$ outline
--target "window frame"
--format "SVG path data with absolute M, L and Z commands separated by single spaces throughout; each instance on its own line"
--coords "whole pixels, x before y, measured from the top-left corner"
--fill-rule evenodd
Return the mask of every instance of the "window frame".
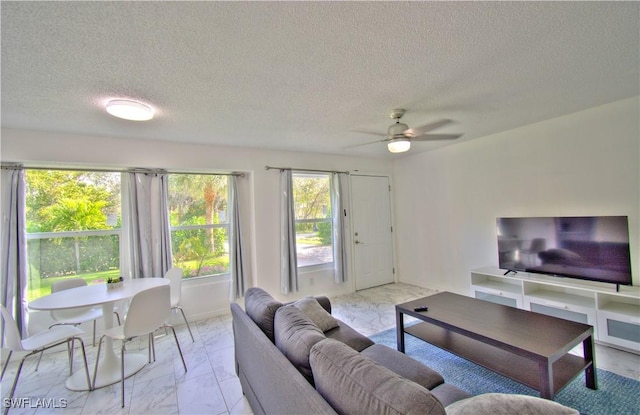
M 329 183 L 328 191 L 329 195 L 329 211 L 332 214 L 325 218 L 307 219 L 299 219 L 295 218 L 293 226 L 297 228 L 297 224 L 312 223 L 329 223 L 331 227 L 331 243 L 329 247 L 331 250 L 331 261 L 320 263 L 307 265 L 298 265 L 297 267 L 299 274 L 304 274 L 317 271 L 333 269 L 335 262 L 333 247 L 335 242 L 333 239 L 333 225 L 334 219 L 331 207 L 333 198 L 331 182 L 332 178 L 330 173 L 320 172 L 302 172 L 292 171 L 292 179 L 294 188 L 295 190 L 295 182 L 296 178 L 326 178 Z M 296 260 L 299 264 L 298 257 L 299 253 L 296 249 Z M 296 248 L 297 246 L 297 238 L 298 236 L 296 231 Z M 294 207 L 296 203 L 294 195 Z
M 123 265 L 122 246 L 123 229 L 122 224 L 123 213 L 122 208 L 122 178 L 121 171 L 111 170 L 99 170 L 88 168 L 68 168 L 46 167 L 25 167 L 25 179 L 26 183 L 25 194 L 25 205 L 32 190 L 29 185 L 29 179 L 27 175 L 32 171 L 59 172 L 72 172 L 89 173 L 112 174 L 118 176 L 119 198 L 118 212 L 121 221 L 118 227 L 107 229 L 72 230 L 62 231 L 43 231 L 29 232 L 29 223 L 33 223 L 34 219 L 25 218 L 25 232 L 27 244 L 27 262 L 28 274 L 30 275 L 32 266 L 36 267 L 38 273 L 42 273 L 42 269 L 37 267 L 37 264 L 30 262 L 40 257 L 31 258 L 29 254 L 29 242 L 33 241 L 78 238 L 105 237 L 116 236 L 118 239 L 117 273 L 122 276 Z M 26 290 L 26 298 L 28 302 L 33 300 L 30 296 L 35 288 L 31 284 L 31 278 L 29 275 Z M 74 274 L 70 274 L 75 277 L 86 279 L 86 271 Z M 88 282 L 90 284 L 101 281 L 101 277 L 96 277 Z M 100 272 L 116 272 L 112 269 L 107 270 L 91 272 L 87 274 L 92 274 Z M 54 275 L 49 278 L 57 278 L 64 277 L 64 275 Z M 109 213 L 105 213 L 107 224 L 109 220 Z M 39 281 L 37 287 L 42 287 L 42 283 Z M 42 275 L 38 275 L 38 279 L 43 279 Z
M 189 176 L 227 176 L 226 192 L 225 196 L 227 203 L 227 208 L 225 212 L 226 223 L 194 225 L 180 225 L 172 226 L 170 223 L 169 230 L 172 235 L 174 231 L 191 230 L 221 229 L 219 228 L 226 229 L 226 239 L 228 243 L 230 235 L 230 216 L 229 207 L 230 185 L 228 178 L 229 174 L 202 173 L 190 173 L 175 172 L 171 173 L 168 173 L 168 176 L 174 176 L 178 175 Z M 210 279 L 229 280 L 231 277 L 231 263 L 230 252 L 226 252 L 229 257 L 229 263 L 228 270 L 222 273 L 216 274 L 201 275 L 188 277 L 183 273 L 183 281 L 188 281 L 204 279 Z M 174 259 L 171 265 L 176 266 Z M 172 249 L 172 255 L 174 258 L 175 254 Z
M 105 229 L 70 231 L 50 231 L 26 232 L 26 236 L 27 242 L 32 241 L 57 239 L 114 236 L 118 238 L 119 251 L 118 268 L 120 275 L 127 266 L 122 262 L 126 260 L 122 253 L 123 245 L 123 235 L 125 235 L 125 231 L 121 225 L 120 227 L 112 229 Z M 121 208 L 124 200 L 122 185 L 123 178 L 122 175 L 127 170 L 110 170 L 94 169 L 90 167 L 84 168 L 70 168 L 44 167 L 28 168 L 24 170 L 41 170 L 53 172 L 59 171 L 66 172 L 89 172 L 112 174 L 117 174 L 120 188 L 120 203 L 118 212 L 122 225 L 126 222 L 127 212 Z M 228 240 L 231 228 L 230 219 L 229 204 L 230 188 L 229 181 L 226 182 L 224 196 L 227 206 L 225 213 L 225 222 L 214 224 L 169 226 L 169 230 L 172 234 L 174 231 L 187 230 L 225 229 L 225 244 L 228 244 Z M 231 275 L 230 262 L 225 272 L 184 278 L 186 280 L 208 278 L 227 280 Z M 228 174 L 220 173 L 206 173 L 168 172 L 168 176 L 175 175 L 180 175 L 203 176 L 211 175 L 218 176 L 228 176 Z M 227 248 L 226 256 L 231 255 Z M 175 266 L 175 262 L 171 265 Z M 83 274 L 78 274 L 79 277 Z

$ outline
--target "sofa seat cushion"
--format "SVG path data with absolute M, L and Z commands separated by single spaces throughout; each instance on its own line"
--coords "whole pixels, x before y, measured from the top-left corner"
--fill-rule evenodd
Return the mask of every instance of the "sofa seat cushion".
M 361 351 L 362 354 L 403 377 L 413 381 L 430 390 L 445 382 L 442 375 L 418 361 L 403 353 L 380 344 L 375 344 Z
M 367 337 L 358 332 L 343 322 L 340 322 L 339 326 L 324 333 L 327 338 L 331 338 L 339 341 L 349 346 L 354 350 L 359 352 L 373 345 L 375 343 Z
M 451 404 L 458 401 L 472 397 L 473 395 L 449 383 L 443 383 L 430 390 L 431 393 L 446 407 Z
M 282 303 L 275 300 L 272 296 L 262 289 L 257 287 L 250 287 L 245 294 L 245 309 L 247 314 L 272 342 L 274 341 L 274 317 L 277 310 L 282 307 Z
M 309 361 L 310 350 L 314 344 L 326 338 L 322 331 L 303 313 L 297 308 L 291 305 L 279 307 L 275 315 L 274 326 L 275 343 L 278 348 L 305 378 L 312 384 L 314 380 Z
M 343 343 L 332 339 L 326 339 L 315 344 L 311 349 L 310 362 L 314 375 L 316 389 L 339 414 L 445 414 L 444 407 L 427 389 L 409 380 L 404 378 L 357 352 Z
M 322 307 L 316 298 L 308 296 L 293 303 L 293 305 L 301 311 L 319 327 L 321 331 L 325 332 L 339 326 L 339 321 L 337 320 Z
M 514 414 L 523 415 L 571 415 L 580 414 L 576 410 L 565 406 L 553 401 L 531 396 L 513 394 L 491 393 L 487 393 L 458 401 L 446 407 L 446 413 L 449 415 L 464 415 L 468 414 L 479 415 L 510 415 Z

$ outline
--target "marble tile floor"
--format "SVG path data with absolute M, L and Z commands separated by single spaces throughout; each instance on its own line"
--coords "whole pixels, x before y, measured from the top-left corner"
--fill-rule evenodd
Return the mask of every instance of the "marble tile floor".
M 160 331 L 156 340 L 156 361 L 125 381 L 126 397 L 125 408 L 120 408 L 120 385 L 116 384 L 90 392 L 70 392 L 63 386 L 69 372 L 65 348 L 44 357 L 38 372 L 34 372 L 37 357 L 29 358 L 24 367 L 15 397 L 28 399 L 24 408 L 12 408 L 9 413 L 38 415 L 51 413 L 74 414 L 121 414 L 125 415 L 152 414 L 251 414 L 251 409 L 242 394 L 240 384 L 234 372 L 233 341 L 230 314 L 191 323 L 195 342 L 191 342 L 186 326 L 175 326 L 188 368 L 185 374 L 171 334 L 165 336 Z M 431 290 L 404 284 L 390 284 L 347 295 L 331 298 L 334 315 L 365 335 L 370 335 L 395 326 L 395 304 L 433 294 Z M 596 350 L 597 366 L 640 381 L 640 356 L 597 345 Z M 17 368 L 18 357 L 14 357 L 2 382 L 2 398 L 7 396 Z M 146 340 L 139 339 L 128 344 L 128 350 L 146 354 Z M 87 352 L 91 372 L 95 361 L 96 349 L 88 343 Z M 75 371 L 83 368 L 77 352 L 74 364 Z
M 60 352 L 45 355 L 38 371 L 34 372 L 37 356 L 29 358 L 23 369 L 14 397 L 29 398 L 24 408 L 12 408 L 8 414 L 47 414 L 51 413 L 70 414 L 211 414 L 252 414 L 251 409 L 243 396 L 239 381 L 235 374 L 231 314 L 190 323 L 195 340 L 193 343 L 185 325 L 175 326 L 188 369 L 185 374 L 172 334 L 165 335 L 163 330 L 156 333 L 156 360 L 125 381 L 125 408 L 121 408 L 120 383 L 88 392 L 71 392 L 64 387 L 68 373 L 68 360 L 64 346 L 60 347 Z M 13 381 L 19 358 L 13 357 L 2 383 L 3 404 Z M 147 356 L 147 342 L 145 337 L 126 344 L 128 352 L 137 351 Z M 86 347 L 90 372 L 92 374 L 97 348 L 88 343 Z M 74 371 L 83 370 L 80 354 L 78 350 L 74 357 Z M 46 408 L 45 404 L 51 406 L 64 406 L 64 408 Z M 120 342 L 114 342 L 118 355 Z

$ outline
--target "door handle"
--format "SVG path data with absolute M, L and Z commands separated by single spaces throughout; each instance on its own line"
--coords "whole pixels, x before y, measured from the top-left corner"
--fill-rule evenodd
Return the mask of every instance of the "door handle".
M 358 240 L 355 240 L 355 244 L 364 244 Z

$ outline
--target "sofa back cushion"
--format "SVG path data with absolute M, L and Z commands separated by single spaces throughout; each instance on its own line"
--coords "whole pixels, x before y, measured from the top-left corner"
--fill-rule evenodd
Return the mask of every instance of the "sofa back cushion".
M 257 287 L 250 287 L 245 294 L 245 309 L 247 314 L 272 342 L 274 341 L 274 317 L 276 312 L 283 304 L 275 300 L 272 296 L 262 289 Z
M 441 374 L 404 353 L 381 344 L 375 344 L 361 351 L 362 354 L 367 357 L 405 378 L 415 382 L 429 390 L 430 390 L 444 383 L 444 379 Z
M 326 338 L 322 331 L 303 313 L 299 309 L 292 305 L 287 305 L 278 309 L 275 315 L 274 326 L 275 343 L 278 348 L 308 381 L 313 384 L 314 380 L 309 361 L 309 356 L 312 346 L 318 342 Z
M 373 345 L 375 343 L 370 339 L 346 324 L 340 324 L 339 326 L 326 332 L 325 331 L 325 336 L 341 342 L 349 346 L 356 351 L 360 352 Z
M 280 351 L 264 334 L 239 305 L 235 303 L 231 303 L 230 307 L 233 319 L 234 346 L 236 361 L 236 372 L 242 386 L 242 390 L 251 406 L 251 412 L 256 415 L 275 414 L 336 414 L 333 409 Z
M 327 339 L 317 343 L 311 348 L 310 363 L 314 376 L 316 389 L 339 414 L 445 414 L 444 406 L 427 389 L 394 373 L 342 343 L 332 339 Z

